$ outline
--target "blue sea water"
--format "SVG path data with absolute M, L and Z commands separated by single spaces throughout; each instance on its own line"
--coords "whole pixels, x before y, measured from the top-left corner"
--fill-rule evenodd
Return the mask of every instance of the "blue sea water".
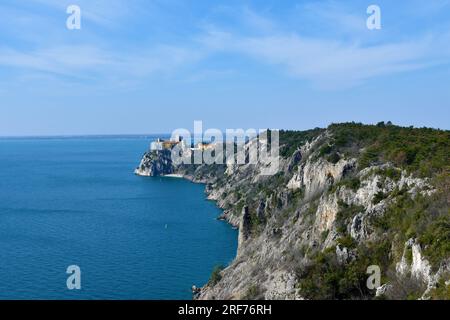
M 237 232 L 224 222 L 215 219 L 221 213 L 216 204 L 205 199 L 204 186 L 173 178 L 148 178 L 135 176 L 133 172 L 151 139 L 147 137 L 99 137 L 89 138 L 0 139 L 0 299 L 191 299 L 191 285 L 201 286 L 206 283 L 215 265 L 229 263 L 235 257 L 237 246 Z M 81 290 L 68 290 L 66 268 L 71 265 L 78 265 L 81 269 Z

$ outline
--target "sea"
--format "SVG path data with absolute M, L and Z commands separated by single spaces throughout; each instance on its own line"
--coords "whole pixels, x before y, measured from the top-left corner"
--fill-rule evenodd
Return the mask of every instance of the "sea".
M 220 265 L 226 266 L 234 259 L 237 249 L 237 231 L 225 222 L 216 219 L 222 213 L 215 203 L 206 199 L 205 186 L 177 178 L 137 177 L 133 172 L 150 143 L 159 136 L 135 136 L 53 137 L 27 138 L 0 138 L 0 299 L 77 300 L 105 299 L 112 300 L 145 300 L 192 299 L 191 287 L 207 283 L 214 267 Z

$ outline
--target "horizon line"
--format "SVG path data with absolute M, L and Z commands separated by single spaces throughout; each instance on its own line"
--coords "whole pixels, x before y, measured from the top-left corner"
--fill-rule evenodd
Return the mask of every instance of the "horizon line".
M 160 133 L 104 133 L 106 134 L 98 133 L 92 133 L 84 134 L 80 133 L 74 134 L 58 134 L 16 135 L 0 135 L 0 139 L 19 139 L 32 138 L 36 139 L 41 138 L 76 138 L 89 137 L 93 138 L 98 137 L 98 138 L 105 137 L 130 137 L 161 136 L 170 136 L 172 133 L 164 133 L 158 132 Z M 273 128 L 268 130 L 291 131 L 304 131 L 316 129 L 325 129 L 332 125 L 345 124 L 352 123 L 365 125 L 370 126 L 374 126 L 378 123 L 367 123 L 356 121 L 345 121 L 343 122 L 330 122 L 327 126 L 321 127 L 316 127 L 307 129 L 293 128 L 275 129 Z M 439 127 L 417 126 L 415 125 L 405 125 L 393 123 L 391 122 L 393 126 L 408 128 L 412 127 L 417 129 L 421 129 L 425 128 L 429 129 L 445 131 L 449 131 L 450 129 L 447 129 Z M 386 124 L 389 122 L 384 121 L 380 121 Z
M 19 139 L 32 138 L 36 139 L 37 138 L 78 138 L 89 137 L 93 138 L 98 137 L 98 138 L 105 137 L 138 137 L 155 136 L 160 135 L 167 136 L 171 133 L 148 133 L 144 134 L 134 133 L 129 134 L 60 134 L 38 135 L 0 135 L 0 139 Z

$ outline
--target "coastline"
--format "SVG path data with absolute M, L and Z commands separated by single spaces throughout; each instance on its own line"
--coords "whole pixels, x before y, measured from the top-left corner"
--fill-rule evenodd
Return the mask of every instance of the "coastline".
M 230 216 L 230 212 L 227 211 L 216 197 L 213 196 L 213 194 L 214 190 L 209 189 L 206 187 L 208 183 L 208 181 L 202 180 L 196 180 L 193 176 L 189 175 L 179 175 L 183 177 L 182 178 L 187 180 L 193 183 L 199 184 L 203 184 L 205 185 L 205 189 L 206 199 L 212 201 L 214 201 L 217 207 L 222 210 L 222 214 L 221 214 L 216 218 L 219 220 L 227 222 L 233 229 L 239 229 L 240 221 L 239 219 L 234 219 Z M 235 259 L 237 257 L 237 253 L 236 252 L 236 256 Z
M 161 177 L 171 178 L 178 179 L 182 179 L 184 178 L 183 175 L 179 174 L 166 174 L 168 175 L 164 175 Z
M 342 274 L 345 281 L 355 281 L 345 274 L 352 263 L 358 266 L 357 281 L 365 281 L 365 264 L 369 255 L 378 254 L 384 248 L 385 240 L 378 240 L 370 253 L 366 246 L 375 239 L 380 239 L 380 231 L 372 226 L 370 216 L 389 215 L 397 200 L 408 195 L 419 195 L 433 201 L 430 197 L 434 192 L 429 177 L 414 176 L 405 165 L 393 166 L 389 159 L 382 159 L 383 163 L 371 162 L 363 167 L 357 165 L 366 159 L 365 148 L 388 144 L 385 140 L 386 132 L 409 136 L 413 133 L 428 140 L 445 139 L 445 133 L 429 130 L 344 123 L 333 125 L 325 129 L 302 132 L 284 132 L 283 140 L 290 144 L 286 154 L 280 158 L 280 175 L 266 177 L 261 174 L 264 164 L 220 167 L 199 166 L 195 167 L 172 165 L 169 151 L 146 153 L 137 169 L 138 173 L 148 176 L 164 176 L 175 173 L 192 182 L 205 184 L 206 199 L 214 201 L 223 213 L 217 218 L 226 221 L 239 230 L 236 256 L 228 266 L 220 272 L 220 280 L 209 283 L 200 288 L 195 287 L 194 298 L 199 300 L 218 299 L 288 299 L 327 298 L 335 293 L 326 291 L 318 294 L 307 287 L 298 287 L 303 283 L 310 284 L 323 273 L 319 260 L 323 255 L 333 263 L 333 268 Z M 420 244 L 416 238 L 408 238 L 406 231 L 399 240 L 397 232 L 381 233 L 396 246 L 382 252 L 382 261 L 389 261 L 383 268 L 394 273 L 391 281 L 396 281 L 400 264 L 402 270 L 415 269 L 416 273 L 426 280 L 426 288 L 417 292 L 418 297 L 427 297 L 437 285 L 435 279 L 442 278 L 447 266 L 446 257 L 442 254 L 433 262 L 438 274 L 432 274 L 431 269 L 407 264 L 404 257 L 406 250 L 416 250 L 416 261 L 424 261 L 425 267 L 431 264 L 422 250 L 427 247 L 425 243 Z M 344 288 L 344 294 L 350 297 L 376 297 L 373 291 L 355 291 L 351 288 Z M 349 131 L 352 135 L 375 136 L 376 140 L 354 142 L 349 136 Z M 350 141 L 352 149 L 335 144 L 335 140 Z M 433 158 L 426 162 L 425 168 L 432 169 L 437 160 Z M 404 145 L 392 147 L 395 152 L 404 152 Z M 404 228 L 397 221 L 393 221 L 393 228 Z M 328 291 L 327 284 L 318 283 L 318 287 Z M 439 193 L 440 200 L 445 202 L 445 193 Z M 423 224 L 433 229 L 432 224 L 424 220 Z M 389 293 L 395 298 L 395 289 L 389 289 Z M 342 212 L 349 216 L 342 218 Z M 413 139 L 410 144 L 415 146 Z
M 214 190 L 208 188 L 208 181 L 204 179 L 197 179 L 192 175 L 188 174 L 172 173 L 173 174 L 160 175 L 159 177 L 167 178 L 172 179 L 183 179 L 191 182 L 197 184 L 203 184 L 205 187 L 204 192 L 206 196 L 206 200 L 214 201 L 216 206 L 223 212 L 215 218 L 220 221 L 224 221 L 229 224 L 231 228 L 235 230 L 239 230 L 240 223 L 240 219 L 225 209 L 223 204 L 214 194 Z M 154 177 L 154 175 L 149 171 L 136 168 L 135 172 L 134 170 L 135 175 L 143 177 Z M 199 293 L 203 291 L 208 285 L 208 283 L 204 283 L 200 288 L 194 287 L 201 291 L 193 292 L 194 296 L 194 300 L 196 300 Z M 229 268 L 236 260 L 239 255 L 239 247 L 238 247 L 232 261 L 225 267 L 225 269 Z M 239 243 L 240 232 L 238 233 L 237 242 Z
M 197 184 L 205 184 L 205 192 L 207 200 L 215 201 L 217 207 L 223 211 L 217 218 L 219 220 L 225 221 L 233 227 L 233 229 L 239 229 L 239 225 L 240 223 L 239 219 L 233 219 L 224 207 L 220 203 L 218 199 L 212 195 L 214 190 L 208 190 L 206 187 L 209 181 L 195 179 L 192 175 L 174 174 L 167 174 L 159 176 L 161 177 L 177 179 L 184 179 Z M 134 172 L 135 175 L 143 177 L 152 177 L 153 175 L 148 171 L 144 171 L 137 168 Z

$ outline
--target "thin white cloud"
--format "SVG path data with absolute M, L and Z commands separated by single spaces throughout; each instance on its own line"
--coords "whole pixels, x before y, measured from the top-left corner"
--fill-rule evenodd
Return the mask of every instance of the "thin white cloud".
M 354 36 L 358 36 L 365 33 L 367 36 L 366 20 L 367 16 L 365 14 L 364 5 L 356 9 L 348 6 L 346 3 L 333 1 L 316 1 L 314 2 L 306 2 L 296 5 L 294 11 L 298 21 L 301 21 L 305 25 L 312 29 L 318 29 L 322 31 L 325 29 L 334 33 L 341 34 L 350 34 Z
M 138 80 L 157 73 L 168 74 L 185 65 L 194 63 L 202 58 L 201 54 L 191 49 L 162 45 L 144 49 L 137 49 L 132 53 L 101 49 L 95 46 L 79 45 L 65 45 L 25 52 L 9 48 L 0 48 L 0 66 L 19 69 L 29 72 L 41 72 L 83 79 L 94 78 L 98 81 L 110 79 L 118 79 L 122 82 L 127 78 Z
M 59 46 L 56 47 L 24 52 L 9 48 L 0 48 L 0 65 L 22 69 L 55 73 L 65 75 L 78 74 L 79 71 L 85 71 L 94 68 L 98 68 L 112 63 L 111 58 L 106 55 L 101 51 L 94 47 L 86 46 Z
M 19 74 L 10 73 L 10 77 L 23 80 L 60 76 L 66 77 L 60 81 L 84 80 L 95 80 L 98 84 L 104 81 L 106 85 L 128 83 L 136 83 L 148 76 L 158 73 L 162 75 L 169 75 L 186 65 L 190 65 L 201 59 L 203 54 L 185 44 L 178 46 L 155 42 L 144 42 L 138 45 L 131 45 L 127 41 L 120 45 L 114 43 L 116 39 L 100 36 L 97 28 L 84 28 L 80 31 L 81 37 L 77 37 L 77 33 L 68 31 L 65 26 L 66 6 L 75 2 L 61 0 L 30 0 L 31 3 L 42 5 L 53 10 L 60 11 L 62 19 L 57 20 L 52 16 L 45 18 L 36 14 L 27 7 L 16 6 L 4 7 L 0 6 L 0 15 L 7 24 L 7 29 L 18 30 L 13 34 L 16 41 L 0 44 L 0 68 L 16 69 Z M 128 17 L 132 14 L 140 15 L 150 10 L 148 5 L 142 10 L 143 1 L 107 0 L 92 1 L 88 0 L 79 0 L 74 3 L 82 8 L 82 21 L 88 21 L 106 27 L 119 26 L 123 19 Z M 24 73 L 29 73 L 30 77 L 24 77 Z M 87 81 L 86 86 L 93 85 Z
M 419 35 L 412 39 L 407 40 L 372 43 L 366 43 L 358 37 L 353 41 L 337 38 L 330 40 L 330 38 L 310 37 L 293 32 L 284 32 L 276 31 L 266 32 L 262 35 L 255 34 L 244 35 L 215 26 L 209 26 L 206 34 L 198 38 L 199 43 L 216 53 L 225 52 L 246 56 L 261 63 L 278 67 L 290 76 L 310 81 L 317 87 L 332 89 L 348 88 L 357 85 L 374 78 L 427 68 L 433 66 L 444 64 L 450 64 L 450 34 L 432 35 L 434 34 Z M 326 4 L 311 4 L 303 6 L 310 12 L 315 12 L 318 19 L 332 21 L 338 30 L 344 32 L 351 30 L 356 25 L 365 25 L 364 20 L 355 18 L 351 15 L 340 10 L 328 12 L 327 8 L 333 7 L 333 1 Z M 361 28 L 356 28 L 354 33 L 359 33 Z M 257 16 L 256 12 L 251 16 Z
M 21 71 L 51 73 L 83 79 L 95 78 L 97 82 L 114 80 L 121 83 L 144 81 L 146 77 L 155 74 L 174 74 L 187 67 L 199 66 L 198 70 L 209 70 L 201 67 L 201 63 L 223 53 L 229 53 L 255 60 L 264 65 L 273 66 L 292 77 L 309 81 L 318 87 L 335 89 L 352 87 L 378 77 L 427 68 L 431 66 L 450 63 L 450 34 L 416 36 L 412 39 L 368 44 L 359 39 L 353 41 L 338 39 L 333 40 L 280 30 L 277 26 L 280 21 L 274 21 L 248 8 L 243 8 L 236 16 L 252 27 L 250 31 L 235 30 L 231 31 L 225 27 L 211 24 L 200 34 L 175 45 L 169 45 L 162 43 L 142 43 L 133 47 L 119 48 L 110 46 L 106 39 L 93 44 L 94 37 L 88 37 L 85 44 L 72 45 L 67 43 L 39 46 L 20 50 L 16 48 L 6 46 L 0 47 L 0 66 L 21 69 Z M 337 24 L 343 31 L 355 24 L 359 24 L 359 20 L 351 19 L 347 22 L 348 15 L 345 11 L 340 17 L 339 12 L 333 14 L 332 20 L 343 22 Z M 324 6 L 313 6 L 308 10 L 314 10 L 321 19 L 331 19 L 328 14 L 319 15 Z M 109 8 L 112 17 L 120 15 L 120 4 L 124 1 L 116 1 L 116 7 Z M 107 9 L 109 1 L 99 1 L 99 11 L 108 16 Z M 54 0 L 36 0 L 51 6 L 58 6 L 61 2 Z M 188 75 L 188 79 L 205 79 L 209 72 L 204 72 L 200 77 Z M 218 69 L 210 74 L 221 74 Z M 234 66 L 226 66 L 227 71 Z
M 261 32 L 272 32 L 278 28 L 276 23 L 272 20 L 261 15 L 252 10 L 248 7 L 245 7 L 242 11 L 242 18 L 246 24 L 252 28 L 256 29 Z

